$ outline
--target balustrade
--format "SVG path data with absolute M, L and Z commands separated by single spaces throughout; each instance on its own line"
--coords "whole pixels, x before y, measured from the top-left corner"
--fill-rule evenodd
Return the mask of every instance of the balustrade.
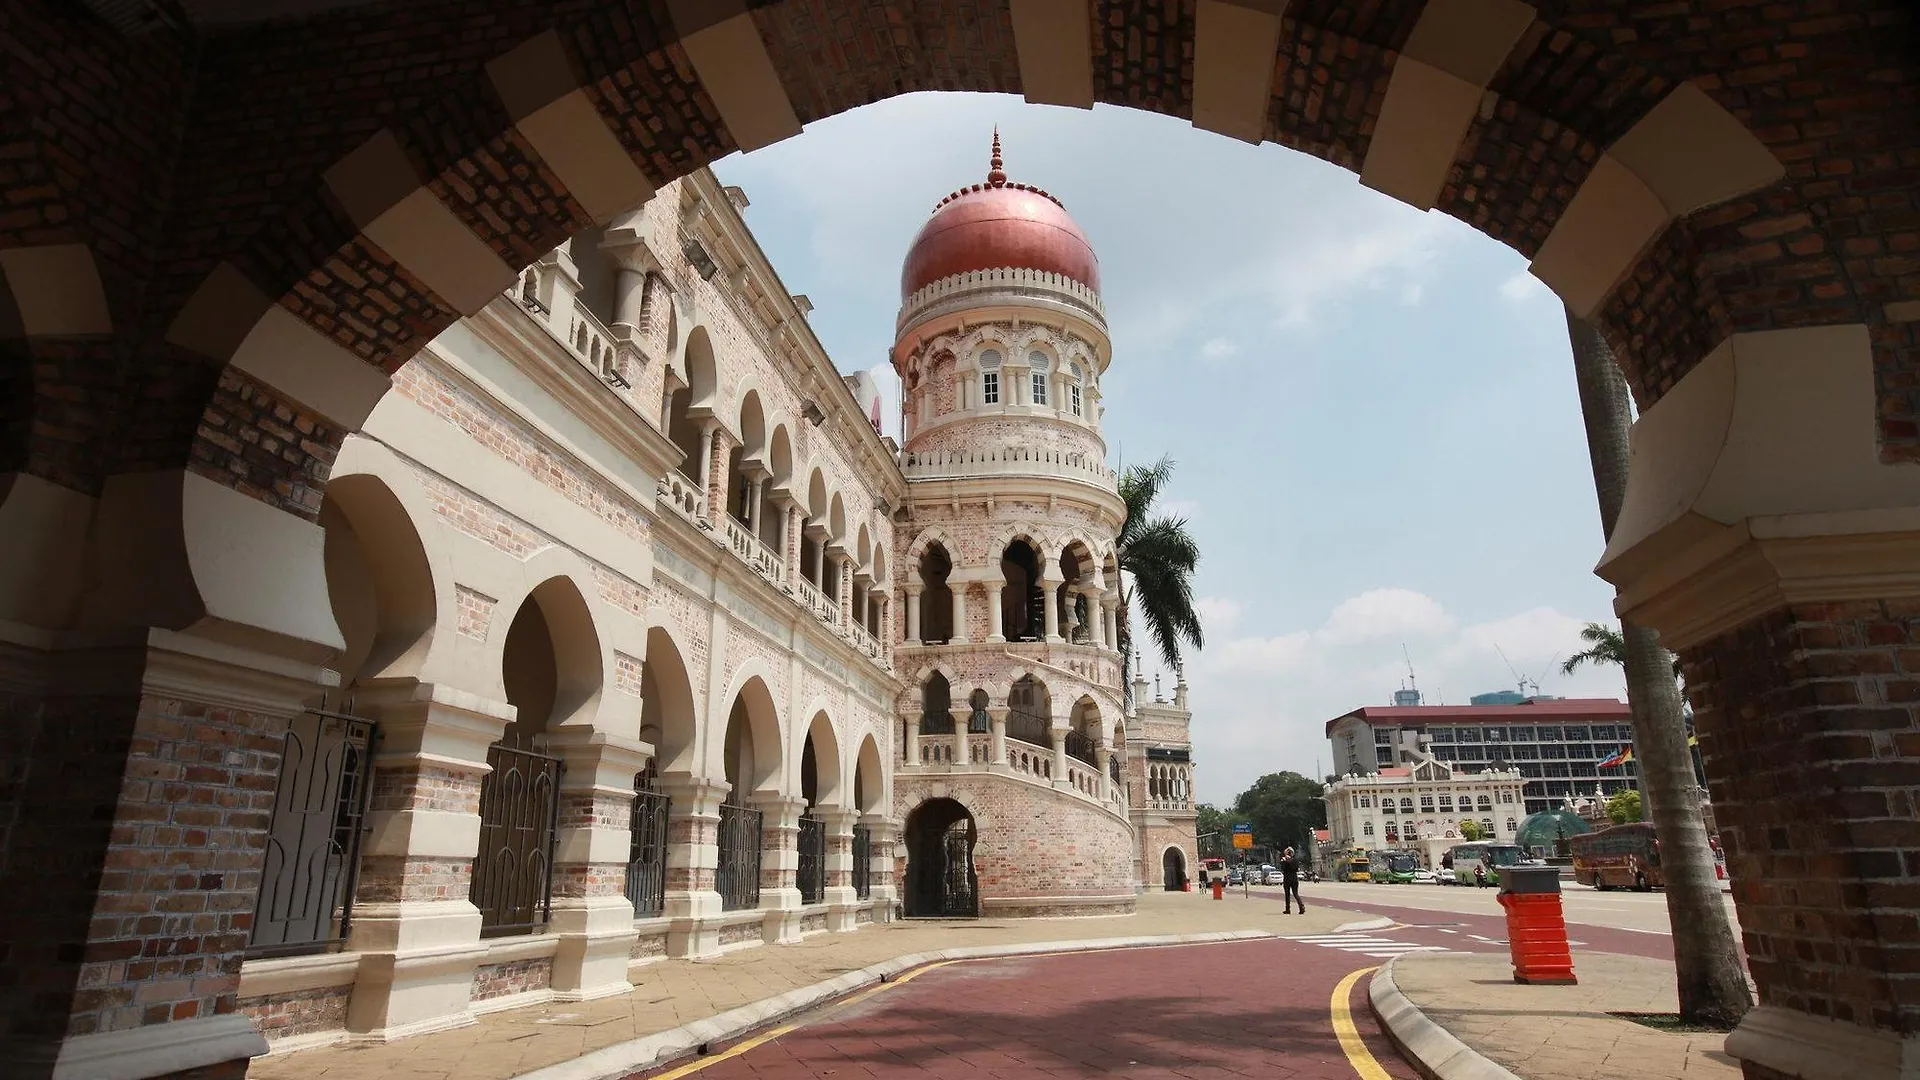
M 1022 446 L 1010 446 L 1001 448 L 938 450 L 900 453 L 901 472 L 910 480 L 999 475 L 1066 475 L 1112 489 L 1117 483 L 1116 473 L 1102 461 L 1083 453 Z
M 782 584 L 784 576 L 784 563 L 772 549 L 735 518 L 728 514 L 725 520 L 725 531 L 730 546 L 734 553 L 768 581 L 776 585 Z

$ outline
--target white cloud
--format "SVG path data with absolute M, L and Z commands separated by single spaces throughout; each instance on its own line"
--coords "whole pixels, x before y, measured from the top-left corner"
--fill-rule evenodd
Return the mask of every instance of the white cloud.
M 1222 337 L 1213 337 L 1203 343 L 1200 350 L 1202 356 L 1209 359 L 1220 359 L 1232 356 L 1239 352 L 1239 347 L 1236 342 Z
M 1363 705 L 1388 703 L 1392 691 L 1405 685 L 1408 674 L 1402 642 L 1411 656 L 1417 684 L 1428 704 L 1465 704 L 1470 695 L 1515 687 L 1509 666 L 1540 684 L 1541 692 L 1563 696 L 1624 698 L 1624 681 L 1618 670 L 1585 668 L 1573 677 L 1559 675 L 1558 663 L 1580 647 L 1578 632 L 1584 621 L 1543 606 L 1464 624 L 1435 599 L 1415 590 L 1388 587 L 1369 590 L 1336 604 L 1318 628 L 1273 634 L 1256 624 L 1261 611 L 1233 598 L 1207 597 L 1198 602 L 1210 644 L 1188 664 L 1198 785 L 1203 801 L 1225 804 L 1261 774 L 1286 769 L 1312 775 L 1333 768 L 1324 734 L 1324 723 Z
M 1454 629 L 1454 621 L 1435 600 L 1421 593 L 1401 588 L 1383 588 L 1371 590 L 1340 602 L 1318 634 L 1329 643 L 1354 644 L 1375 641 L 1397 641 L 1409 637 L 1427 637 Z
M 1499 287 L 1499 293 L 1506 299 L 1517 302 L 1529 300 L 1545 291 L 1545 285 L 1529 272 L 1522 271 L 1505 280 Z
M 1424 282 L 1416 281 L 1405 286 L 1402 290 L 1400 297 L 1400 305 L 1410 307 L 1419 305 L 1424 295 Z

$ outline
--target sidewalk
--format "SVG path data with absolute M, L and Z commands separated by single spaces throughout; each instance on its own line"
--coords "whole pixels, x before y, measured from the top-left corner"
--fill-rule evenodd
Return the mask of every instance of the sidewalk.
M 247 1076 L 257 1080 L 504 1080 L 693 1024 L 699 1033 L 688 1045 L 723 1036 L 807 1006 L 821 994 L 841 994 L 878 979 L 878 974 L 855 974 L 905 957 L 957 948 L 1038 947 L 1046 943 L 1099 943 L 1113 940 L 1247 932 L 1266 934 L 1323 933 L 1362 917 L 1317 905 L 1306 915 L 1284 915 L 1279 905 L 1256 894 L 1249 899 L 1232 892 L 1221 902 L 1202 894 L 1152 892 L 1141 895 L 1135 915 L 1108 918 L 912 921 L 867 927 L 852 933 L 815 935 L 796 945 L 755 947 L 704 960 L 664 960 L 638 970 L 632 994 L 589 1002 L 556 1003 L 485 1015 L 471 1026 L 382 1045 L 340 1045 L 256 1058 Z M 844 985 L 806 993 L 830 979 Z M 598 1075 L 592 1068 L 575 1069 L 583 1078 Z
M 1428 1080 L 1586 1080 L 1607 1076 L 1631 1076 L 1648 1080 L 1740 1080 L 1741 1068 L 1723 1049 L 1724 1033 L 1671 1034 L 1607 1014 L 1611 1012 L 1670 1013 L 1678 1010 L 1672 963 L 1606 953 L 1578 953 L 1574 959 L 1578 986 L 1530 986 L 1513 983 L 1511 961 L 1505 953 L 1402 955 L 1375 973 L 1370 993 L 1374 1009 L 1393 1042 Z

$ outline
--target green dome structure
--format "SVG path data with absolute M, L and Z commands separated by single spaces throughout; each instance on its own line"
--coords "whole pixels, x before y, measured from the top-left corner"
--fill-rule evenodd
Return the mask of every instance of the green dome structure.
M 1556 844 L 1561 836 L 1569 838 L 1592 831 L 1591 826 L 1573 811 L 1564 808 L 1533 813 L 1522 821 L 1516 833 L 1515 843 L 1531 855 L 1537 847 L 1549 857 L 1562 854 Z

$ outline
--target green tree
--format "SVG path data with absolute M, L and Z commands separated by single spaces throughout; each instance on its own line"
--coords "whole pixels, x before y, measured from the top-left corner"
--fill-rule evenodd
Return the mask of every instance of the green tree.
M 1239 818 L 1252 825 L 1256 843 L 1278 850 L 1291 845 L 1299 852 L 1305 850 L 1310 830 L 1325 827 L 1327 822 L 1323 785 L 1295 772 L 1284 771 L 1263 776 L 1237 798 L 1234 809 Z
M 1573 675 L 1583 664 L 1590 663 L 1597 665 L 1608 664 L 1625 667 L 1626 645 L 1625 637 L 1621 631 L 1597 622 L 1587 622 L 1580 632 L 1580 637 L 1588 644 L 1587 648 L 1569 657 L 1561 666 L 1562 674 Z M 1676 679 L 1682 674 L 1679 659 L 1674 658 L 1672 666 Z
M 1203 647 L 1203 631 L 1194 603 L 1192 579 L 1200 554 L 1184 518 L 1154 514 L 1154 505 L 1170 480 L 1175 463 L 1167 456 L 1150 465 L 1131 465 L 1119 479 L 1118 490 L 1126 510 L 1126 519 L 1116 540 L 1116 555 L 1122 579 L 1118 645 L 1123 657 L 1122 681 L 1130 697 L 1134 643 L 1130 614 L 1136 603 L 1148 635 L 1162 660 L 1170 667 L 1180 666 L 1182 642 L 1197 650 Z
M 1615 824 L 1624 824 L 1644 820 L 1643 802 L 1640 792 L 1630 789 L 1622 789 L 1609 798 L 1606 805 L 1608 818 Z
M 1653 629 L 1622 621 L 1620 654 L 1633 715 L 1640 780 L 1658 837 L 1676 965 L 1676 988 L 1681 1018 L 1694 1023 L 1731 1025 L 1745 1015 L 1753 1005 L 1721 896 L 1695 784 L 1674 658 L 1662 648 Z M 1566 311 L 1576 376 L 1605 540 L 1611 538 L 1624 501 L 1628 472 L 1629 401 L 1625 380 L 1599 328 Z
M 1458 831 L 1461 839 L 1468 841 L 1478 841 L 1486 838 L 1486 832 L 1477 821 L 1469 820 L 1461 820 L 1458 826 Z
M 1196 808 L 1196 845 L 1201 857 L 1226 857 L 1230 851 L 1231 845 L 1230 833 L 1234 824 L 1242 823 L 1243 819 L 1209 804 L 1198 804 Z

